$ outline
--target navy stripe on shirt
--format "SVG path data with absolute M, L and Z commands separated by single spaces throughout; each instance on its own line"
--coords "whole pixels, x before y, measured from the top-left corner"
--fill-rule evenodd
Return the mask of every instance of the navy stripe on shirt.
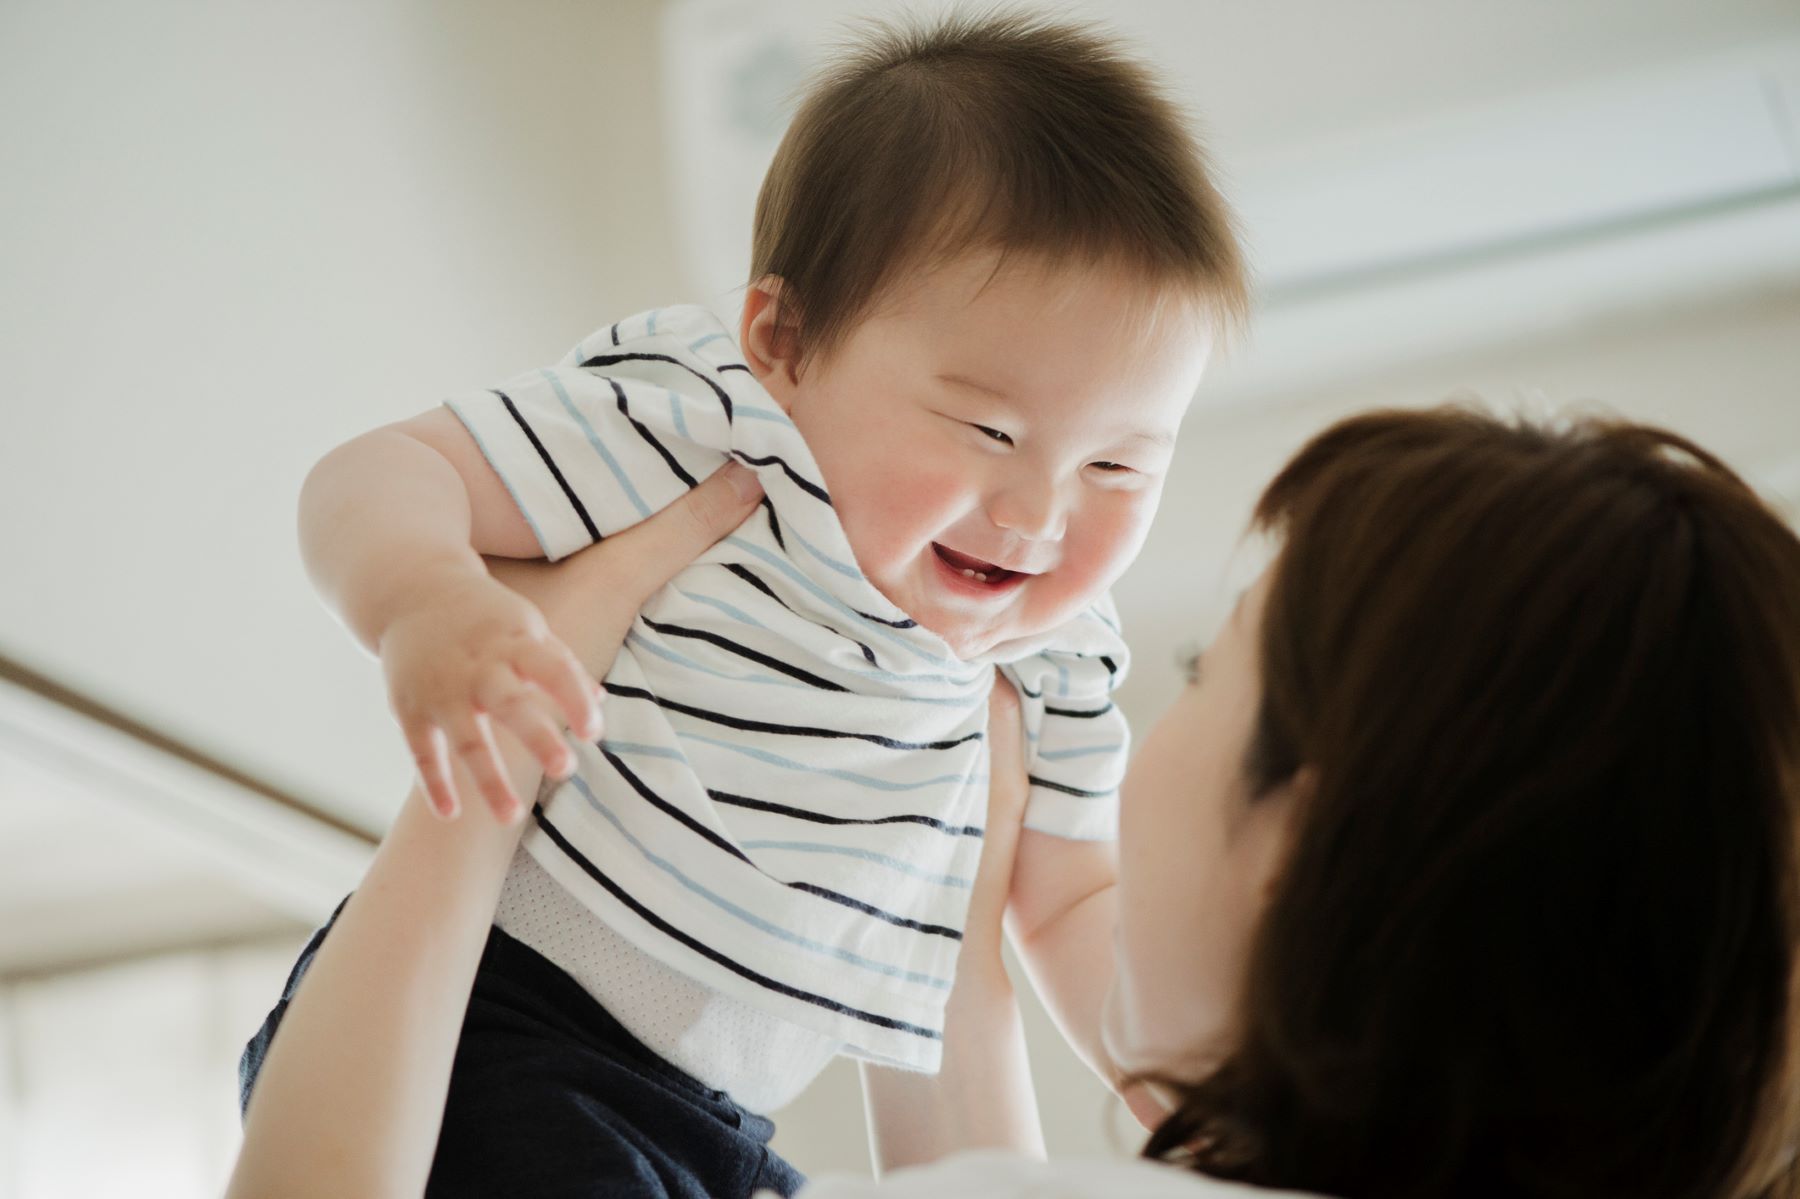
M 603 756 L 634 791 L 657 808 L 673 817 L 679 822 L 740 861 L 754 865 L 743 851 L 728 839 L 702 824 L 661 797 L 602 742 L 598 747 Z
M 750 661 L 755 662 L 819 689 L 842 692 L 848 692 L 848 688 L 779 659 L 751 648 L 718 634 L 706 630 L 659 622 L 639 614 L 645 625 L 659 634 L 702 641 Z
M 1089 710 L 1079 710 L 1058 708 L 1046 705 L 1044 712 L 1048 715 L 1054 715 L 1080 719 L 1087 719 L 1096 718 L 1106 714 L 1113 710 L 1113 704 L 1109 702 L 1101 708 Z
M 1114 787 L 1101 790 L 1091 790 L 1083 789 L 1045 779 L 1031 774 L 1027 781 L 1032 785 L 1083 798 L 1102 798 L 1114 794 L 1119 788 Z
M 556 482 L 582 522 L 592 541 L 597 542 L 603 540 L 602 535 L 549 453 L 509 396 L 497 389 L 490 389 L 491 393 L 498 397 L 533 447 L 537 454 Z
M 773 464 L 779 465 L 782 470 L 794 484 L 829 506 L 832 502 L 829 495 L 823 487 L 813 483 L 799 474 L 784 460 L 778 456 L 772 455 L 758 457 L 739 451 L 733 450 L 732 455 L 746 464 L 757 466 Z
M 534 805 L 533 815 L 539 826 L 565 854 L 620 902 L 661 932 L 736 974 L 776 993 L 881 1027 L 912 1034 L 932 1040 L 942 1040 L 942 1033 L 890 1017 L 864 1011 L 788 985 L 748 968 L 677 928 L 635 899 L 577 850 L 545 816 L 541 805 Z
M 696 478 L 685 470 L 670 451 L 656 437 L 648 427 L 631 415 L 626 394 L 618 380 L 609 377 L 608 381 L 616 397 L 618 409 L 643 440 L 653 448 L 678 478 L 690 488 L 698 486 Z
M 953 739 L 923 742 L 905 741 L 876 734 L 754 720 L 712 711 L 665 698 L 640 688 L 608 682 L 602 685 L 609 695 L 647 700 L 667 710 L 678 712 L 737 730 L 826 739 L 853 739 L 900 751 L 950 750 L 985 738 L 985 733 L 978 730 Z
M 875 917 L 896 926 L 927 934 L 940 936 L 959 942 L 963 940 L 963 934 L 958 930 L 942 925 L 917 921 L 895 915 L 863 902 L 811 883 L 789 882 L 788 887 L 820 897 Z
M 837 629 L 799 613 L 777 595 L 767 582 L 747 567 L 736 563 L 723 563 L 725 568 L 790 613 L 825 631 L 842 637 L 856 646 L 868 662 L 879 669 L 879 665 L 871 648 L 866 644 Z
M 622 353 L 591 357 L 581 363 L 582 368 L 590 370 L 627 361 L 661 361 L 677 366 L 698 378 L 711 390 L 719 401 L 728 422 L 733 421 L 734 411 L 730 398 L 720 386 L 704 373 L 670 355 L 647 353 Z
M 680 822 L 710 842 L 769 877 L 734 844 L 675 808 L 660 796 L 614 754 L 601 745 L 601 752 L 631 787 L 654 806 L 672 815 Z M 879 918 L 893 925 L 935 935 L 944 935 L 961 941 L 961 934 L 944 926 L 925 923 L 894 914 L 812 883 L 778 880 L 790 888 L 812 894 Z M 708 792 L 716 798 L 723 798 L 720 793 Z M 757 801 L 743 801 L 745 806 Z
M 780 814 L 824 824 L 839 825 L 877 825 L 906 822 L 924 825 L 954 836 L 983 837 L 983 829 L 977 826 L 957 826 L 920 814 L 903 814 L 869 818 L 839 817 L 711 789 L 707 792 L 714 800 L 734 806 Z

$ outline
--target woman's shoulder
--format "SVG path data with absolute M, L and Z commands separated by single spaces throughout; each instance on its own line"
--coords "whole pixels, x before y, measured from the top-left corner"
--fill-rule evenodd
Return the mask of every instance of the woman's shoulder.
M 798 1199 L 1277 1199 L 1281 1196 L 1300 1199 L 1297 1192 L 1277 1192 L 1214 1180 L 1170 1166 L 1146 1161 L 1090 1159 L 1039 1161 L 991 1149 L 954 1155 L 930 1165 L 894 1172 L 879 1182 L 823 1175 L 799 1192 Z

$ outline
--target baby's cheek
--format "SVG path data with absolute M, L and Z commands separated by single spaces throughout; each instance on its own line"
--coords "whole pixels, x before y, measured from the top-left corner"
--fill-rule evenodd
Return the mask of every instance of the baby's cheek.
M 923 551 L 948 525 L 968 481 L 953 471 L 935 467 L 928 461 L 889 461 L 868 464 L 868 468 L 846 480 L 845 489 L 835 500 L 847 533 L 863 563 L 865 571 L 879 570 L 878 562 L 893 567 Z
M 1087 592 L 1090 598 L 1109 587 L 1130 564 L 1143 544 L 1154 509 L 1152 504 L 1129 495 L 1098 507 L 1072 528 L 1070 552 L 1065 560 L 1071 586 Z

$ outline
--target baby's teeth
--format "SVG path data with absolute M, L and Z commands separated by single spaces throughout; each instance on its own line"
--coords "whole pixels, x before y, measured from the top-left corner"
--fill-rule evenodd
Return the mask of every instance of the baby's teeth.
M 987 575 L 982 572 L 978 572 L 968 568 L 964 568 L 961 572 L 965 578 L 976 579 L 986 583 Z

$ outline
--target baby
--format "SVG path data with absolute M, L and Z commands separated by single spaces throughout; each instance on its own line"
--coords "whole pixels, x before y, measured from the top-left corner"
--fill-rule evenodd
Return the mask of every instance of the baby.
M 757 204 L 751 283 L 735 338 L 701 307 L 666 307 L 598 329 L 561 361 L 340 447 L 310 478 L 302 529 L 315 579 L 383 657 L 397 711 L 441 807 L 443 732 L 505 807 L 483 721 L 508 722 L 549 771 L 496 914 L 496 925 L 565 972 L 641 1046 L 755 1114 L 782 1107 L 835 1055 L 934 1072 L 986 805 L 985 713 L 996 665 L 1021 694 L 1032 784 L 1009 907 L 1016 946 L 1071 1044 L 1104 1079 L 1118 1080 L 1100 1045 L 1100 1007 L 1109 982 L 1114 837 L 1128 731 L 1110 699 L 1127 663 L 1107 590 L 1140 549 L 1215 332 L 1244 308 L 1245 284 L 1229 218 L 1180 119 L 1142 68 L 1080 28 L 1002 16 L 874 36 L 813 88 L 779 149 Z M 573 686 L 568 657 L 484 570 L 478 554 L 556 559 L 639 521 L 732 458 L 755 469 L 767 495 L 758 514 L 680 575 L 644 608 L 606 680 L 605 737 L 595 743 L 515 714 L 508 697 L 535 684 L 556 695 L 579 732 L 592 698 Z M 444 693 L 447 677 L 461 708 L 423 712 L 408 697 Z M 633 1134 L 687 1144 L 665 1125 Z

